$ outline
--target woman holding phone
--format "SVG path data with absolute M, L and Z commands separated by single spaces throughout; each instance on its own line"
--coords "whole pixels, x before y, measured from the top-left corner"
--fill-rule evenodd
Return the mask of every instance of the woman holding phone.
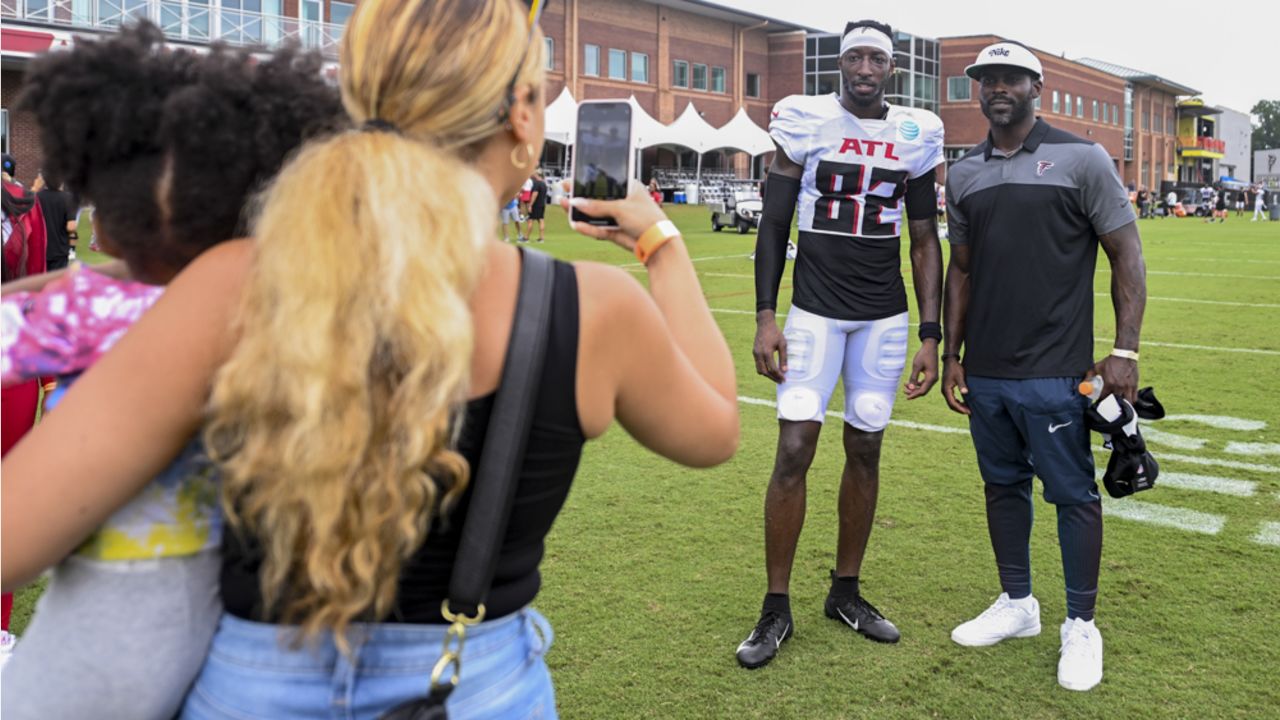
M 225 243 L 194 260 L 126 337 L 69 391 L 61 406 L 6 458 L 3 506 L 3 579 L 6 590 L 29 581 L 69 552 L 201 432 L 220 471 L 228 528 L 222 550 L 222 596 L 226 610 L 183 714 L 190 718 L 327 717 L 336 710 L 364 719 L 424 693 L 445 634 L 441 613 L 469 493 L 511 332 L 522 260 L 520 250 L 491 237 L 498 204 L 516 194 L 543 142 L 543 44 L 532 14 L 514 0 L 368 0 L 360 4 L 343 35 L 340 90 L 356 129 L 305 146 L 264 194 L 248 239 Z M 592 263 L 556 263 L 548 346 L 530 436 L 483 621 L 468 631 L 460 683 L 449 698 L 450 717 L 555 717 L 554 693 L 543 657 L 551 629 L 530 605 L 539 590 L 543 541 L 565 499 L 586 440 L 601 435 L 615 418 L 645 447 L 687 466 L 710 466 L 727 460 L 736 449 L 738 427 L 733 362 L 699 286 L 682 239 L 639 186 L 621 201 L 579 203 L 584 213 L 613 216 L 619 228 L 586 230 L 642 257 L 649 273 L 649 292 L 618 268 Z

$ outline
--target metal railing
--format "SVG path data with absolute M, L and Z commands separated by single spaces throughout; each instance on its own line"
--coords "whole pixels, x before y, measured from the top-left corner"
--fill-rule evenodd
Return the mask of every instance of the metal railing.
M 1225 153 L 1226 149 L 1226 145 L 1225 141 L 1205 136 L 1180 136 L 1178 139 L 1179 150 L 1205 150 L 1220 153 Z
M 343 26 L 246 10 L 222 4 L 220 0 L 205 2 L 186 0 L 0 0 L 0 18 L 7 22 L 19 21 L 25 24 L 76 30 L 113 30 L 130 19 L 148 19 L 159 27 L 167 37 L 178 41 L 204 43 L 219 41 L 234 45 L 275 47 L 288 40 L 297 40 L 304 48 L 317 50 L 329 57 L 337 57 Z

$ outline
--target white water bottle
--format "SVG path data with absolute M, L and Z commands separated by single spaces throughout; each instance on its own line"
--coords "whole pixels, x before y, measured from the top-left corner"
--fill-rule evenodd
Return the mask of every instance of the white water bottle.
M 1091 404 L 1097 402 L 1101 396 L 1104 385 L 1104 381 L 1102 375 L 1095 375 L 1090 379 L 1083 380 L 1078 386 L 1078 392 L 1089 399 Z

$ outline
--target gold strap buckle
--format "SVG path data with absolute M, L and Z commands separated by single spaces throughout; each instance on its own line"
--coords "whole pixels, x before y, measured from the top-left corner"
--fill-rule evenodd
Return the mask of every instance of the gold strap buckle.
M 449 602 L 446 598 L 442 603 L 441 615 L 451 623 L 444 639 L 442 655 L 434 666 L 431 677 L 431 689 L 444 689 L 446 685 L 456 687 L 459 681 L 461 669 L 461 656 L 465 642 L 467 627 L 481 623 L 486 611 L 484 604 L 479 605 L 475 617 L 470 617 L 462 613 L 451 612 Z M 446 682 L 441 682 L 451 665 L 452 669 Z

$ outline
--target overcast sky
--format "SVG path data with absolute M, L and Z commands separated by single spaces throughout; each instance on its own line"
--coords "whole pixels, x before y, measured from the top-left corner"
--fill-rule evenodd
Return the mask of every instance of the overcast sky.
M 1247 113 L 1259 99 L 1280 100 L 1280 3 L 1270 0 L 1227 0 L 1219 2 L 1189 2 L 1185 0 L 1067 0 L 1056 2 L 969 0 L 923 0 L 875 3 L 838 0 L 712 0 L 720 4 L 821 29 L 839 32 L 846 21 L 867 18 L 883 21 L 904 32 L 932 38 L 993 33 L 1069 58 L 1091 57 L 1140 70 L 1201 90 L 1206 101 Z

